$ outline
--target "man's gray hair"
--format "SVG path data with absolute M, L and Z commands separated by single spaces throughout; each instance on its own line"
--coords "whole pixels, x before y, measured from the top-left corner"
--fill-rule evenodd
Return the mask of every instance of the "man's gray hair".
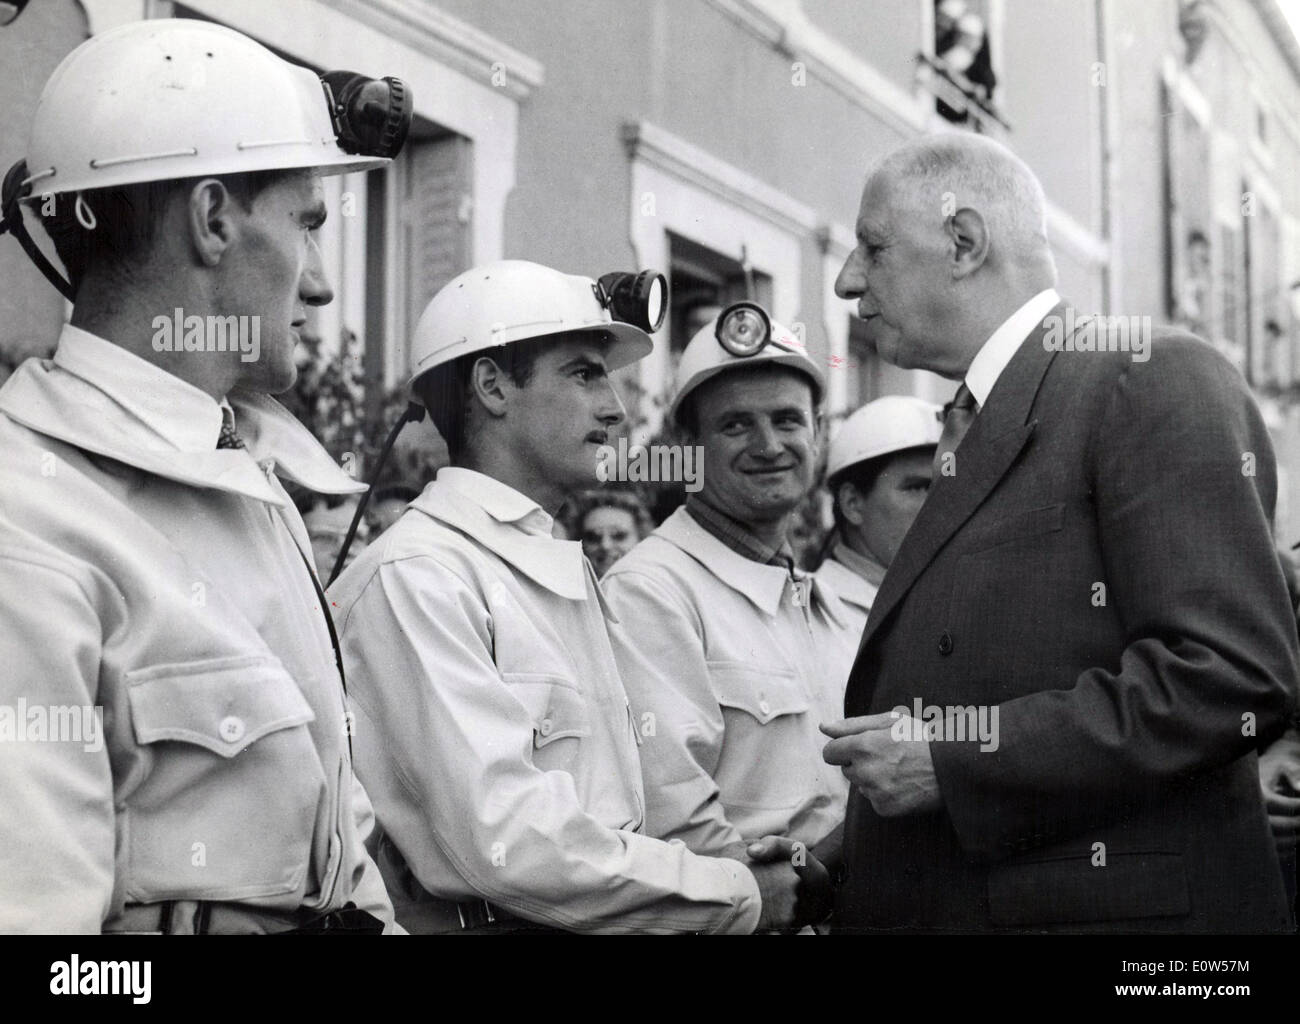
M 908 198 L 908 205 L 921 214 L 932 210 L 935 225 L 966 206 L 980 212 L 988 226 L 994 250 L 1003 262 L 1022 263 L 1050 255 L 1046 231 L 1046 201 L 1043 188 L 1031 169 L 1005 146 L 983 136 L 956 133 L 925 137 L 908 143 L 884 158 L 875 171 Z

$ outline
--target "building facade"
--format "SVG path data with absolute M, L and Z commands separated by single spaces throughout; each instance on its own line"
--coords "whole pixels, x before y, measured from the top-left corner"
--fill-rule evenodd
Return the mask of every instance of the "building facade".
M 407 338 L 423 305 L 442 284 L 473 263 L 505 257 L 530 259 L 594 277 L 608 270 L 654 267 L 670 274 L 673 308 L 654 352 L 622 381 L 643 437 L 658 427 L 677 352 L 717 305 L 749 295 L 765 302 L 827 368 L 832 419 L 881 394 L 907 392 L 943 401 L 953 382 L 884 365 L 859 337 L 849 305 L 833 296 L 833 281 L 850 247 L 859 193 L 869 164 L 908 137 L 935 131 L 985 131 L 1016 149 L 1043 180 L 1062 293 L 1081 309 L 1149 315 L 1193 324 L 1247 373 L 1268 415 L 1284 470 L 1300 466 L 1300 428 L 1290 394 L 1300 372 L 1294 283 L 1300 276 L 1300 51 L 1271 0 L 602 0 L 46 0 L 0 32 L 3 65 L 21 70 L 0 85 L 0 157 L 6 167 L 20 156 L 30 112 L 48 71 L 82 38 L 132 18 L 178 16 L 222 21 L 309 67 L 399 75 L 414 87 L 416 121 L 411 141 L 395 165 L 383 173 L 328 179 L 331 214 L 321 239 L 339 297 L 313 314 L 312 329 L 329 348 L 356 334 L 373 394 L 401 386 Z M 66 310 L 13 245 L 0 245 L 5 290 L 0 361 L 48 347 Z M 1287 474 L 1280 538 L 1300 537 L 1300 494 L 1300 472 Z

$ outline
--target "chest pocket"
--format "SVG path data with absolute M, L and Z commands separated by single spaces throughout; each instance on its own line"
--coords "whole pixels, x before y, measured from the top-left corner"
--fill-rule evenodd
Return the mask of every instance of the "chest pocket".
M 744 712 L 763 726 L 782 716 L 799 714 L 809 710 L 810 703 L 793 672 L 773 669 L 763 669 L 747 663 L 729 662 L 709 662 L 709 670 L 719 705 Z
M 132 729 L 148 766 L 139 786 L 125 797 L 126 809 L 119 822 L 126 831 L 128 899 L 139 903 L 174 898 L 236 899 L 293 892 L 302 886 L 311 858 L 312 839 L 326 784 L 320 757 L 307 726 L 316 716 L 293 679 L 274 656 L 248 655 L 151 666 L 127 672 L 124 676 Z
M 1062 531 L 1064 523 L 1064 502 L 1015 513 L 987 525 L 963 541 L 963 554 L 968 555 L 1020 541 L 1035 541 L 1046 534 Z
M 820 744 L 815 741 L 816 723 L 808 712 L 812 704 L 794 672 L 737 662 L 709 662 L 712 685 L 723 714 L 724 730 L 715 776 L 721 800 L 745 835 L 759 835 L 766 831 L 784 832 L 793 810 L 816 795 L 820 786 Z
M 514 696 L 526 707 L 533 724 L 533 746 L 539 751 L 564 739 L 576 740 L 591 734 L 590 714 L 585 698 L 569 681 L 557 676 L 528 673 L 502 673 Z

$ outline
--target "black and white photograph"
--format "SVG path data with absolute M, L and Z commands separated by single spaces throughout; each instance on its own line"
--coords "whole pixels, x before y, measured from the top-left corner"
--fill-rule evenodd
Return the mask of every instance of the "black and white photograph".
M 493 961 L 568 964 L 593 980 L 633 958 L 604 943 L 578 961 L 563 935 L 785 935 L 850 941 L 728 947 L 764 1006 L 763 963 L 799 964 L 803 1011 L 813 979 L 871 962 L 872 985 L 953 962 L 988 984 L 994 947 L 1014 951 L 1015 979 L 994 990 L 1004 1013 L 1040 1005 L 1034 984 L 1104 1007 L 1205 1004 L 1226 1015 L 1294 998 L 1300 737 L 1300 0 L 0 0 L 0 938 L 5 984 L 46 1008 L 189 1007 L 205 973 L 362 971 L 372 985 L 407 987 L 434 957 L 483 966 L 452 937 L 510 937 Z M 408 943 L 282 943 L 153 941 L 152 936 L 424 936 Z M 283 985 L 256 996 L 260 1010 L 304 1008 Z M 631 953 L 686 966 L 701 959 L 669 945 Z M 462 975 L 461 988 L 491 997 L 497 983 Z

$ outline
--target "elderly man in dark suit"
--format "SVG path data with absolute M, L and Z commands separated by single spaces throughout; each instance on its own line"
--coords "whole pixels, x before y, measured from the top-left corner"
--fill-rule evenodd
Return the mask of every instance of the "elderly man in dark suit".
M 837 294 L 855 299 L 879 354 L 900 367 L 923 367 L 962 382 L 945 423 L 932 490 L 882 583 L 847 689 L 846 720 L 827 724 L 825 757 L 853 782 L 835 921 L 844 930 L 1280 931 L 1290 924 L 1257 776 L 1256 748 L 1282 730 L 1295 705 L 1298 643 L 1269 528 L 1276 495 L 1275 459 L 1264 425 L 1240 375 L 1204 341 L 1178 331 L 1083 316 L 1058 299 L 1040 184 L 1021 160 L 986 137 L 947 135 L 912 142 L 882 160 L 867 181 L 856 229 L 858 244 L 837 279 Z

